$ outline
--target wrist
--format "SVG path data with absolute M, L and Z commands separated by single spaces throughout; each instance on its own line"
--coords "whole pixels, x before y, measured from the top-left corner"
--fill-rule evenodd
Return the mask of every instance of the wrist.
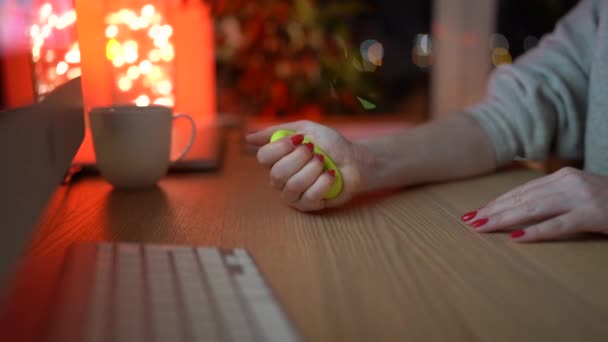
M 374 151 L 372 146 L 363 141 L 353 142 L 353 147 L 356 167 L 359 171 L 360 177 L 359 193 L 377 190 L 379 187 L 378 177 L 379 171 L 383 169 L 385 163 L 380 155 Z

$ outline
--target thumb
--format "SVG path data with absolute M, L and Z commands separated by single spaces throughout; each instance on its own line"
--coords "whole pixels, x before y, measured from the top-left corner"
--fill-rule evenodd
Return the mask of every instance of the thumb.
M 262 146 L 269 143 L 271 137 L 276 131 L 281 130 L 289 130 L 294 131 L 299 133 L 303 133 L 307 124 L 304 122 L 299 121 L 297 122 L 287 123 L 268 127 L 260 131 L 246 135 L 246 139 L 247 143 L 252 144 L 256 146 Z

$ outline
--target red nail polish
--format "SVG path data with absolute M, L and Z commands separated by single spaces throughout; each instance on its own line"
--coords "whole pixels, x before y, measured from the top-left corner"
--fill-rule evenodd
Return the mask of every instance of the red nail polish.
M 291 137 L 291 141 L 294 146 L 296 146 L 302 144 L 303 140 L 304 140 L 304 136 L 300 134 L 294 135 L 296 136 Z
M 488 218 L 485 218 L 474 221 L 471 225 L 471 226 L 475 228 L 479 228 L 483 226 L 488 223 L 489 219 Z
M 335 170 L 333 169 L 331 169 L 328 171 L 327 172 L 330 176 L 335 177 Z
M 512 239 L 515 239 L 521 237 L 525 235 L 525 231 L 523 230 L 518 230 L 511 232 L 511 234 L 510 235 Z
M 307 143 L 303 145 L 311 152 L 315 151 L 314 150 L 314 145 L 311 143 Z
M 469 212 L 461 216 L 461 220 L 464 222 L 470 221 L 471 220 L 475 218 L 477 214 L 477 211 L 471 211 L 473 212 Z
M 324 156 L 321 154 L 316 154 L 315 157 L 322 163 L 324 163 Z

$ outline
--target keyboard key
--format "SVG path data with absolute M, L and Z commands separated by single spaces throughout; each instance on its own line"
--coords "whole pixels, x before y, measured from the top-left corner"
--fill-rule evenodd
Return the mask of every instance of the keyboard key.
M 173 257 L 182 299 L 183 306 L 189 319 L 190 331 L 196 341 L 206 341 L 219 340 L 219 333 L 214 325 L 209 325 L 205 328 L 204 323 L 209 321 L 215 319 L 212 311 L 211 306 L 202 281 L 202 275 L 195 255 L 193 249 L 179 249 L 172 252 Z
M 117 276 L 116 282 L 115 307 L 114 323 L 115 327 L 114 333 L 117 341 L 133 342 L 144 341 L 143 335 L 144 331 L 144 314 L 143 309 L 144 305 L 143 288 L 143 266 L 141 258 L 141 252 L 138 245 L 124 244 L 117 244 L 116 268 Z
M 226 269 L 217 265 L 223 265 L 220 255 L 218 251 L 204 248 L 197 249 L 199 261 L 200 261 L 207 281 L 210 286 L 212 292 L 215 296 L 215 301 L 227 331 L 233 341 L 255 341 L 255 338 L 244 313 L 244 308 L 237 300 L 238 297 L 233 288 L 233 284 L 228 277 L 228 273 Z
M 80 286 L 90 297 L 89 304 L 84 310 L 87 314 L 83 340 L 92 342 L 103 341 L 223 341 L 298 341 L 298 337 L 281 310 L 249 254 L 244 249 L 222 250 L 214 248 L 193 248 L 184 246 L 123 244 L 102 243 L 91 249 L 77 249 L 72 258 L 82 261 L 76 263 L 78 269 L 91 269 L 90 292 L 83 288 L 77 277 L 70 278 L 72 288 L 76 289 Z M 55 329 L 55 337 L 71 336 L 76 319 L 70 318 Z M 76 313 L 74 304 L 66 303 L 67 310 Z
M 168 251 L 155 245 L 147 245 L 145 248 L 146 272 L 149 291 L 148 300 L 150 304 L 153 334 L 156 341 L 184 341 L 182 332 L 183 328 L 180 322 L 178 310 L 178 302 L 176 296 L 176 291 L 172 277 L 172 273 Z

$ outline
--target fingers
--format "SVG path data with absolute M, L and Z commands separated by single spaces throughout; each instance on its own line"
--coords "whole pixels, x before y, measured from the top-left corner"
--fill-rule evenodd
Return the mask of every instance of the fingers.
M 511 232 L 511 238 L 518 242 L 533 242 L 551 240 L 569 237 L 578 233 L 579 231 L 575 217 L 571 214 L 567 214 L 558 216 L 529 227 L 523 230 L 518 230 Z
M 260 131 L 249 134 L 246 137 L 246 142 L 253 145 L 258 146 L 262 146 L 268 144 L 271 137 L 276 131 L 284 129 L 299 132 L 303 132 L 308 127 L 312 125 L 312 123 L 307 121 L 298 121 L 296 122 L 288 123 L 274 126 L 266 128 Z
M 258 150 L 257 155 L 258 162 L 262 165 L 267 167 L 271 167 L 280 160 L 295 150 L 298 146 L 302 144 L 304 137 L 300 134 L 291 137 L 287 137 L 274 142 L 270 144 L 265 145 Z
M 539 220 L 548 218 L 564 212 L 569 201 L 568 197 L 563 195 L 562 189 L 563 185 L 561 180 L 571 172 L 567 169 L 563 169 L 555 173 L 538 179 L 520 186 L 508 192 L 477 211 L 463 215 L 462 220 L 481 232 L 491 232 L 505 229 L 516 225 L 528 223 Z
M 478 231 L 482 233 L 500 231 L 520 225 L 530 225 L 524 229 L 513 231 L 510 236 L 516 241 L 521 242 L 543 241 L 563 238 L 585 231 L 589 232 L 598 231 L 599 225 L 590 221 L 589 217 L 598 216 L 597 206 L 592 205 L 594 201 L 593 192 L 588 191 L 591 187 L 597 190 L 598 186 L 590 186 L 590 176 L 574 169 L 566 168 L 551 175 L 523 185 L 498 198 L 480 210 L 463 215 L 462 219 Z
M 479 214 L 487 216 L 493 212 L 498 212 L 514 206 L 518 206 L 525 202 L 530 201 L 531 194 L 541 195 L 544 190 L 552 189 L 552 184 L 557 184 L 561 179 L 569 174 L 569 169 L 565 168 L 550 175 L 540 178 L 517 187 L 499 197 L 495 200 L 491 202 L 484 208 L 479 211 Z
M 284 188 L 283 187 L 281 196 L 286 203 L 293 203 L 299 200 L 302 195 L 308 188 L 312 186 L 322 173 L 324 168 L 323 159 L 324 159 L 323 155 L 318 154 L 313 158 L 299 171 L 286 181 Z
M 291 204 L 292 207 L 302 211 L 314 211 L 323 209 L 325 205 L 324 197 L 331 187 L 335 180 L 335 176 L 331 169 L 330 171 L 326 172 L 319 176 L 312 186 L 309 187 L 302 195 L 298 201 Z
M 481 210 L 479 219 L 471 223 L 472 226 L 482 233 L 492 232 L 504 230 L 514 226 L 535 222 L 553 217 L 562 214 L 567 211 L 568 198 L 560 193 L 551 193 L 547 195 L 539 194 L 533 192 L 525 194 L 522 199 L 516 204 L 503 206 L 499 205 L 494 208 L 489 208 Z M 535 191 L 540 193 L 540 190 Z
M 287 181 L 307 164 L 313 156 L 313 151 L 314 147 L 311 143 L 307 143 L 298 147 L 292 152 L 283 157 L 274 164 L 271 169 L 270 174 L 271 185 L 278 189 L 282 189 Z

